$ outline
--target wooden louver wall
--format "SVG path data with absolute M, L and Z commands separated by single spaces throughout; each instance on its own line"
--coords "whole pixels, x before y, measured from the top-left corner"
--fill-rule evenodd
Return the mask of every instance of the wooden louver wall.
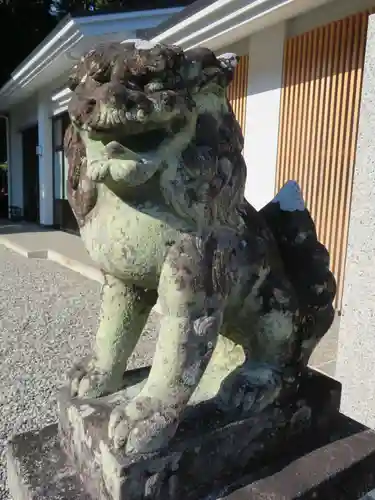
M 301 186 L 306 203 L 316 224 L 319 237 L 328 249 L 331 257 L 331 268 L 337 280 L 338 289 L 335 307 L 341 309 L 352 186 L 357 138 L 364 59 L 369 12 L 365 12 L 349 17 L 287 40 L 284 53 L 284 70 L 281 106 L 276 186 L 277 190 L 289 179 L 296 180 Z
M 227 91 L 228 98 L 232 106 L 235 115 L 241 127 L 243 134 L 245 133 L 246 109 L 246 104 L 248 83 L 249 63 L 249 55 L 240 56 L 240 60 L 235 73 L 234 78 Z

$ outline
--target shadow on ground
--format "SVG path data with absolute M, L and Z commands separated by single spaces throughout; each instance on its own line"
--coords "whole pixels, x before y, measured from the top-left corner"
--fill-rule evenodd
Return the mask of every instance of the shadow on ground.
M 54 231 L 53 229 L 45 228 L 35 225 L 21 222 L 16 222 L 5 219 L 0 219 L 0 235 L 15 234 L 25 233 L 48 232 Z

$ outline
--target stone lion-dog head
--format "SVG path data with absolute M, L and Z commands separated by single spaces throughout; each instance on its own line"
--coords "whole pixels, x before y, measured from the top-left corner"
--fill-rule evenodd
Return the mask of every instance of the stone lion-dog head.
M 152 43 L 140 40 L 129 40 L 124 43 L 103 44 L 87 53 L 75 67 L 70 78 L 69 85 L 73 93 L 69 106 L 71 125 L 66 133 L 65 150 L 69 163 L 68 193 L 79 223 L 95 203 L 96 193 L 95 181 L 101 181 L 108 171 L 102 169 L 94 174 L 90 167 L 100 157 L 110 160 L 122 154 L 122 166 L 127 162 L 146 165 L 178 162 L 185 164 L 180 173 L 175 166 L 172 181 L 170 171 L 161 177 L 162 190 L 172 204 L 176 205 L 179 175 L 184 177 L 184 202 L 174 208 L 181 212 L 202 212 L 202 203 L 206 205 L 216 198 L 230 200 L 235 205 L 243 193 L 246 168 L 242 159 L 243 136 L 226 96 L 226 89 L 232 80 L 238 59 L 234 54 L 227 54 L 217 57 L 210 49 L 199 48 L 184 52 L 179 47 Z M 217 202 L 216 207 L 208 209 L 215 212 L 214 217 L 232 212 L 227 207 Z M 190 196 L 187 186 L 187 175 L 191 180 Z

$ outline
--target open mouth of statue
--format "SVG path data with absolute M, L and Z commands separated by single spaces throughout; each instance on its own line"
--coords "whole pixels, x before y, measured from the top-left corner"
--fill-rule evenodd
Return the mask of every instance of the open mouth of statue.
M 162 143 L 169 135 L 168 131 L 164 128 L 155 129 L 139 132 L 133 134 L 129 133 L 124 134 L 121 130 L 114 130 L 102 129 L 98 127 L 90 129 L 90 135 L 92 139 L 101 141 L 106 145 L 115 141 L 129 150 L 139 154 L 157 150 Z
M 118 142 L 128 149 L 136 153 L 145 153 L 149 151 L 153 151 L 157 150 L 163 141 L 168 137 L 168 133 L 166 129 L 156 129 L 132 135 L 126 135 L 125 137 L 121 137 L 117 138 Z

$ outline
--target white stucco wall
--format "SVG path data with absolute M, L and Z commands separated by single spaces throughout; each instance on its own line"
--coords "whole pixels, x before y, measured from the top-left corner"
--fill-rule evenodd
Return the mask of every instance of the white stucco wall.
M 10 166 L 10 204 L 23 208 L 23 164 L 22 141 L 22 131 L 28 127 L 37 124 L 37 98 L 34 96 L 15 107 L 10 110 Z
M 250 37 L 246 37 L 235 43 L 221 47 L 221 48 L 214 51 L 216 55 L 218 55 L 226 53 L 234 53 L 238 56 L 242 56 L 248 54 L 249 50 L 249 45 Z
M 375 7 L 375 0 L 336 0 L 330 2 L 322 7 L 317 8 L 312 10 L 289 21 L 287 30 L 288 36 L 295 36 L 311 30 L 315 28 L 344 18 L 350 15 Z
M 280 103 L 281 95 L 283 55 L 285 38 L 298 35 L 318 27 L 343 18 L 358 12 L 362 12 L 375 7 L 375 0 L 334 0 L 321 7 L 319 7 L 286 22 L 258 32 L 232 45 L 215 52 L 219 53 L 224 51 L 235 52 L 241 55 L 246 54 L 246 46 L 250 57 L 244 156 L 248 167 L 245 196 L 258 210 L 274 196 L 278 143 Z
M 244 156 L 247 164 L 247 180 L 245 188 L 245 195 L 249 202 L 257 209 L 261 208 L 272 199 L 274 195 L 277 154 L 282 75 L 283 57 L 283 49 L 286 30 L 285 22 L 255 34 L 250 38 L 249 49 L 250 62 L 246 116 L 246 126 Z

